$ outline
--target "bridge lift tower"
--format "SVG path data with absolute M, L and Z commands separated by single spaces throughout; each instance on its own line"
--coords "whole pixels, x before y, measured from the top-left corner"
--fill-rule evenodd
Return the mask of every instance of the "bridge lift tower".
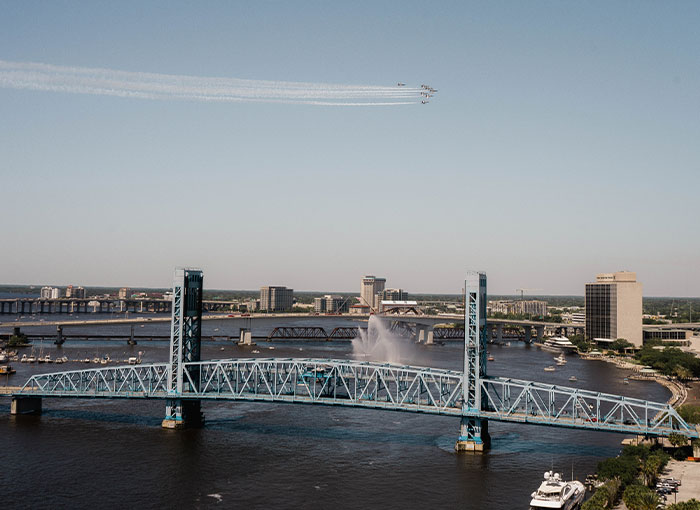
M 201 334 L 203 275 L 201 270 L 185 268 L 175 270 L 174 276 L 169 366 L 167 385 L 166 416 L 162 423 L 162 427 L 173 429 L 202 426 L 204 421 L 200 400 L 182 398 L 183 392 L 198 392 L 200 366 L 196 365 L 185 367 L 185 363 L 201 361 Z
M 472 451 L 479 452 L 489 447 L 490 439 L 487 420 L 479 418 L 482 408 L 482 396 L 485 403 L 486 397 L 482 395 L 482 388 L 481 379 L 486 376 L 486 345 L 487 341 L 486 310 L 487 303 L 486 294 L 486 274 L 479 272 L 468 272 L 465 284 L 465 324 L 464 367 L 462 385 L 463 395 L 460 434 L 455 447 L 457 451 Z

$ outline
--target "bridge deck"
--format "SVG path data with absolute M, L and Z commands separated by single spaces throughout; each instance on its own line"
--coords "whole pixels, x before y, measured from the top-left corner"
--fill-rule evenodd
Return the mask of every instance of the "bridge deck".
M 21 388 L 11 391 L 14 397 L 181 399 L 247 401 L 347 406 L 457 416 L 471 416 L 489 420 L 659 436 L 667 436 L 674 431 L 690 437 L 698 437 L 697 432 L 683 421 L 670 405 L 590 391 L 505 378 L 481 378 L 483 410 L 462 409 L 462 373 L 451 370 L 359 361 L 319 359 L 244 358 L 205 361 L 185 364 L 185 390 L 180 394 L 168 393 L 166 383 L 170 368 L 166 363 L 90 369 L 35 375 Z

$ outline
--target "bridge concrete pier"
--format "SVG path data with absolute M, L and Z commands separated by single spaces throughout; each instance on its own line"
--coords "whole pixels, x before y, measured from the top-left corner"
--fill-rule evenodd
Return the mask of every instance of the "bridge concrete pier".
M 166 401 L 166 415 L 162 422 L 162 428 L 171 429 L 198 428 L 204 426 L 204 416 L 201 410 L 201 401 L 197 400 L 170 399 Z
M 245 346 L 250 346 L 255 345 L 252 339 L 252 331 L 248 328 L 242 328 L 240 329 L 238 345 Z
M 134 337 L 134 326 L 132 323 L 130 330 L 130 335 L 128 341 L 127 339 L 127 344 L 130 345 L 137 345 L 137 342 Z
M 54 344 L 59 346 L 64 344 L 65 340 L 63 337 L 63 327 L 59 325 L 58 327 L 57 325 L 56 339 L 54 343 Z
M 460 425 L 460 434 L 455 446 L 456 452 L 482 452 L 489 448 L 490 444 L 490 436 L 488 432 L 488 421 L 477 418 L 467 417 L 462 417 Z
M 503 341 L 503 324 L 498 323 L 495 327 L 496 331 L 495 338 L 496 336 L 496 341 L 500 343 Z
M 11 409 L 10 411 L 11 415 L 29 414 L 40 415 L 42 411 L 42 397 L 12 397 L 11 404 Z
M 544 330 L 545 329 L 544 326 L 536 326 L 535 328 L 536 334 L 536 338 L 538 342 L 541 342 L 543 338 Z
M 418 343 L 423 343 L 426 345 L 434 345 L 434 326 L 430 325 L 416 324 L 415 329 L 415 341 Z
M 526 343 L 530 343 L 532 342 L 532 338 L 531 337 L 532 331 L 530 326 L 525 326 L 524 329 L 525 335 L 524 340 Z

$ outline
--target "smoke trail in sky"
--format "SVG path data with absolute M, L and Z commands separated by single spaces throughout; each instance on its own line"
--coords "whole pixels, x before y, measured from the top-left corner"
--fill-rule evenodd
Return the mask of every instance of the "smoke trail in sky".
M 299 104 L 329 106 L 389 106 L 415 104 L 428 101 L 426 87 L 388 86 L 368 86 L 276 81 L 174 75 L 123 71 L 98 68 L 70 67 L 28 62 L 13 62 L 0 60 L 0 88 L 23 89 L 160 100 L 183 100 L 213 102 L 253 102 Z

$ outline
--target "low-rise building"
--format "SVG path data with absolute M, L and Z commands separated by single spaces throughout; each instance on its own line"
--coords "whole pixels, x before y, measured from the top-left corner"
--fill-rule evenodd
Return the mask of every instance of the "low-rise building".
M 339 295 L 324 295 L 326 296 L 314 298 L 314 311 L 317 313 L 343 313 L 348 311 L 348 300 Z

